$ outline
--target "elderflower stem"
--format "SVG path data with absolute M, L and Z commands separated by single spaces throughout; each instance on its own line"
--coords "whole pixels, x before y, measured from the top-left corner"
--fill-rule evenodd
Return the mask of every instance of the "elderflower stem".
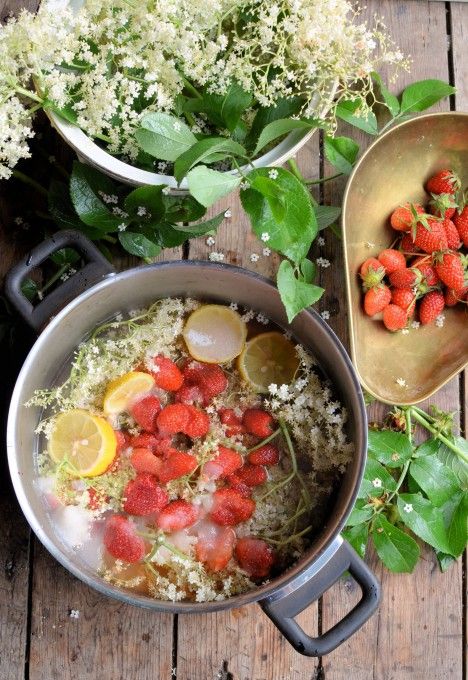
M 12 171 L 12 175 L 17 179 L 37 190 L 42 196 L 47 197 L 48 193 L 46 189 L 40 184 L 38 182 L 19 170 L 15 168 Z
M 281 535 L 284 531 L 285 527 L 286 527 L 291 523 L 296 520 L 300 517 L 305 513 L 307 512 L 307 508 L 305 507 L 298 511 L 292 516 L 285 521 L 282 525 L 281 528 L 270 532 L 269 536 Z
M 315 185 L 327 182 L 343 176 L 343 173 L 340 172 L 331 176 L 326 177 L 313 180 L 304 180 L 304 183 L 310 186 L 311 185 Z
M 283 546 L 291 542 L 304 535 L 312 530 L 312 526 L 309 525 L 296 534 L 294 534 L 282 540 L 278 540 L 263 536 L 261 537 L 267 542 L 275 544 L 273 545 Z
M 293 463 L 293 468 L 294 472 L 298 479 L 304 491 L 305 499 L 309 507 L 311 506 L 312 502 L 309 490 L 301 474 L 298 469 L 297 462 L 294 449 L 290 435 L 287 427 L 283 419 L 279 419 L 280 426 L 286 441 Z
M 459 448 L 452 442 L 446 437 L 437 430 L 423 417 L 416 411 L 412 408 L 408 409 L 409 410 L 413 418 L 433 435 L 437 439 L 441 441 L 453 452 L 460 458 L 465 462 L 468 463 L 468 455 L 464 451 Z
M 247 450 L 247 453 L 253 452 L 267 444 L 275 438 L 281 431 L 281 427 L 278 427 L 273 433 L 253 447 Z

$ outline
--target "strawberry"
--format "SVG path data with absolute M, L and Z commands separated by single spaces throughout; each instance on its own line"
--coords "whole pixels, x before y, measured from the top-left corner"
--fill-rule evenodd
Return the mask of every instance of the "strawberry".
M 88 499 L 87 508 L 91 510 L 99 510 L 102 508 L 103 504 L 108 502 L 109 497 L 104 495 L 100 492 L 98 492 L 94 487 L 90 487 L 87 489 Z
M 442 282 L 449 288 L 457 290 L 464 288 L 464 274 L 465 276 L 464 264 L 462 257 L 459 253 L 448 252 L 437 255 L 435 259 L 435 267 L 437 274 Z
M 162 487 L 158 485 L 156 478 L 151 474 L 145 472 L 137 474 L 136 478 L 128 482 L 125 488 L 123 495 L 125 499 L 123 506 L 124 511 L 130 514 L 138 516 L 144 516 L 149 515 L 160 510 L 170 501 L 167 493 Z
M 406 260 L 404 255 L 400 251 L 393 249 L 384 249 L 378 256 L 378 260 L 383 266 L 386 274 L 388 275 L 397 270 L 402 269 L 406 267 Z
M 457 212 L 453 218 L 453 221 L 457 229 L 460 238 L 466 248 L 468 248 L 468 205 L 466 205 L 459 214 Z
M 380 261 L 375 258 L 369 258 L 361 265 L 360 272 L 360 276 L 363 282 L 363 287 L 365 291 L 376 286 L 381 283 L 385 275 L 385 270 Z
M 176 403 L 174 404 L 169 404 L 163 408 L 157 417 L 156 423 L 160 433 L 166 435 L 184 432 L 188 425 L 191 417 L 191 414 L 187 405 L 180 403 Z
M 148 473 L 152 475 L 158 476 L 159 473 L 163 464 L 161 460 L 155 456 L 151 449 L 147 448 L 134 448 L 130 457 L 130 461 L 137 473 Z
M 468 291 L 468 286 L 466 286 L 460 290 L 456 290 L 447 288 L 445 291 L 444 296 L 445 302 L 445 306 L 450 307 L 455 306 L 458 302 L 462 302 L 464 299 L 464 297 Z
M 418 251 L 418 248 L 415 246 L 411 232 L 406 232 L 403 236 L 400 242 L 400 250 L 405 253 L 414 253 Z
M 255 580 L 265 578 L 269 574 L 275 559 L 273 548 L 264 541 L 250 536 L 246 536 L 239 539 L 236 544 L 235 555 L 240 566 L 249 576 Z
M 202 474 L 209 479 L 216 479 L 226 477 L 230 475 L 243 466 L 243 459 L 241 454 L 236 451 L 219 445 L 218 450 L 218 454 L 216 458 L 204 464 Z
M 117 451 L 120 452 L 124 450 L 129 446 L 130 442 L 130 437 L 128 433 L 124 431 L 120 430 L 114 430 L 115 435 L 117 444 Z
M 415 310 L 416 296 L 411 289 L 401 288 L 396 288 L 392 290 L 392 304 L 396 305 L 402 308 L 406 312 L 407 316 L 412 316 Z
M 394 210 L 390 217 L 390 221 L 392 228 L 398 231 L 409 231 L 414 224 L 415 216 L 418 214 L 424 214 L 424 208 L 419 204 L 413 204 L 408 202 L 402 206 L 400 206 Z
M 151 371 L 151 374 L 154 378 L 156 385 L 161 388 L 168 391 L 176 391 L 180 389 L 183 383 L 183 377 L 181 371 L 172 360 L 162 355 L 158 355 L 152 359 L 155 370 Z
M 442 222 L 434 218 L 424 218 L 424 222 L 420 221 L 416 224 L 414 231 L 414 242 L 417 247 L 427 253 L 433 253 L 433 252 L 447 249 L 447 237 Z
M 156 520 L 156 525 L 165 532 L 179 531 L 195 523 L 198 518 L 199 511 L 195 506 L 182 499 L 179 499 L 171 502 L 162 509 Z
M 457 174 L 448 169 L 444 169 L 431 177 L 426 184 L 426 190 L 432 194 L 456 194 L 459 190 L 461 186 L 461 182 Z
M 431 213 L 439 217 L 447 219 L 451 219 L 455 213 L 457 207 L 457 203 L 454 197 L 451 193 L 443 193 L 441 194 L 432 194 L 432 199 L 429 203 Z
M 148 448 L 155 454 L 160 456 L 163 452 L 165 446 L 170 446 L 171 442 L 170 438 L 162 438 L 155 433 L 143 432 L 138 435 L 133 437 L 132 438 L 130 443 L 133 448 Z
M 218 411 L 220 417 L 221 423 L 227 425 L 226 432 L 227 437 L 231 437 L 242 434 L 246 431 L 242 423 L 242 419 L 238 417 L 233 409 L 223 408 Z
M 405 269 L 407 268 L 394 271 L 389 277 L 390 284 L 395 288 L 400 288 L 411 289 L 417 285 L 422 278 L 421 273 L 413 268 Z
M 419 282 L 420 288 L 429 287 L 435 286 L 439 281 L 439 278 L 435 270 L 432 265 L 432 262 L 428 255 L 427 255 L 416 258 L 411 264 L 411 268 L 416 269 L 420 272 L 423 280 Z M 428 292 L 424 288 L 422 292 Z M 421 283 L 423 284 L 421 287 Z
M 244 497 L 250 498 L 252 494 L 253 487 L 249 486 L 244 482 L 234 473 L 227 477 L 227 481 L 230 487 L 234 489 Z
M 195 386 L 201 391 L 204 405 L 208 405 L 214 397 L 223 392 L 227 387 L 228 381 L 221 367 L 215 364 L 205 364 L 198 362 L 192 362 L 183 370 L 184 382 L 184 386 Z
M 250 487 L 258 486 L 265 483 L 267 479 L 267 474 L 265 469 L 263 466 L 247 464 L 237 471 L 236 476 L 240 481 Z
M 420 322 L 424 325 L 431 323 L 440 315 L 443 310 L 445 305 L 444 296 L 440 291 L 431 291 L 424 296 L 419 307 L 419 316 Z
M 115 558 L 130 563 L 134 563 L 140 561 L 143 557 L 145 553 L 145 546 L 143 538 L 137 535 L 134 526 L 128 519 L 121 515 L 114 515 L 107 519 L 104 532 L 103 542 L 107 552 Z
M 263 439 L 267 437 L 273 433 L 274 418 L 270 414 L 263 410 L 253 408 L 255 409 L 247 409 L 243 416 L 243 424 L 247 431 L 247 432 Z
M 183 385 L 175 394 L 176 401 L 187 404 L 203 403 L 204 398 L 201 389 L 197 385 L 191 384 Z
M 192 405 L 185 405 L 189 412 L 189 419 L 184 431 L 186 435 L 193 439 L 205 436 L 208 432 L 210 428 L 210 421 L 208 415 L 204 412 Z
M 197 559 L 205 564 L 208 569 L 216 572 L 225 568 L 232 556 L 236 540 L 236 536 L 233 529 L 227 526 L 219 526 L 208 521 L 204 521 L 199 524 L 197 531 L 198 539 L 195 547 Z
M 460 248 L 461 244 L 460 236 L 456 227 L 454 223 L 451 219 L 445 218 L 442 223 L 444 229 L 446 234 L 447 240 L 448 248 L 452 250 L 457 250 Z
M 197 459 L 191 454 L 174 449 L 170 449 L 162 467 L 158 475 L 159 479 L 162 483 L 166 483 L 170 481 L 192 473 L 197 467 Z
M 253 465 L 261 465 L 272 466 L 278 464 L 280 458 L 280 454 L 278 448 L 272 444 L 267 444 L 253 451 L 248 454 L 248 461 Z
M 153 395 L 149 395 L 144 397 L 133 405 L 130 410 L 131 415 L 141 428 L 146 431 L 151 432 L 156 429 L 156 419 L 161 409 L 161 405 L 159 399 Z
M 373 288 L 366 292 L 364 299 L 364 310 L 367 315 L 372 316 L 380 312 L 390 303 L 391 297 L 390 289 L 386 285 L 382 284 L 380 286 Z
M 389 304 L 383 311 L 383 322 L 385 326 L 388 330 L 393 331 L 399 330 L 405 327 L 407 323 L 408 315 L 406 311 L 401 307 L 397 305 L 393 304 Z
M 256 504 L 252 499 L 244 497 L 236 490 L 232 488 L 224 488 L 218 490 L 213 493 L 213 505 L 210 514 L 211 519 L 217 524 L 224 526 L 229 526 L 236 525 L 249 519 L 252 515 L 255 509 Z

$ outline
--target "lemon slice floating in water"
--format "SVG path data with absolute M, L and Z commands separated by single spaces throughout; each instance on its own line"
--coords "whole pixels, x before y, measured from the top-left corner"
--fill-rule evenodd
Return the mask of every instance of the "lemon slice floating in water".
M 116 454 L 117 444 L 114 432 L 110 425 L 103 417 L 94 416 L 85 410 L 75 409 L 59 414 L 55 420 L 48 447 L 49 454 L 54 461 L 60 462 L 66 459 L 70 464 L 70 469 L 80 475 L 86 477 L 92 477 L 102 474 L 114 460 Z
M 154 378 L 148 373 L 137 371 L 132 371 L 110 382 L 105 393 L 103 405 L 104 411 L 108 415 L 121 413 L 126 410 L 131 403 L 135 398 L 148 392 L 152 389 L 155 383 Z
M 243 350 L 247 334 L 247 327 L 238 313 L 228 307 L 221 305 L 210 304 L 202 306 L 191 314 L 187 320 L 183 330 L 183 336 L 189 352 L 194 359 L 207 363 L 226 363 L 238 356 Z
M 248 342 L 238 359 L 238 369 L 241 375 L 257 392 L 268 393 L 268 386 L 273 383 L 278 385 L 291 383 L 299 365 L 299 360 L 296 354 L 294 345 L 281 333 L 273 331 L 257 335 Z

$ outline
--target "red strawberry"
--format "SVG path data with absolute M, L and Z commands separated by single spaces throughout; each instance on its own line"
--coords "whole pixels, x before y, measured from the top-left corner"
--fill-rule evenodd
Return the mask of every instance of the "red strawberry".
M 444 169 L 431 177 L 426 184 L 426 190 L 432 194 L 441 194 L 445 193 L 450 194 L 455 194 L 461 188 L 461 183 L 457 174 L 448 169 Z
M 134 527 L 128 519 L 121 515 L 112 515 L 106 522 L 103 539 L 104 544 L 107 552 L 115 558 L 130 563 L 134 563 L 140 561 L 143 557 L 145 553 L 145 546 L 143 538 L 137 535 Z
M 216 479 L 228 476 L 243 466 L 243 459 L 240 453 L 236 451 L 219 445 L 218 450 L 218 454 L 216 458 L 204 464 L 203 469 L 203 476 L 204 476 L 210 479 Z
M 156 385 L 161 388 L 168 391 L 176 391 L 180 389 L 183 383 L 183 377 L 181 371 L 172 360 L 162 355 L 157 355 L 153 360 L 153 364 L 155 368 L 151 373 L 155 380 Z
M 457 203 L 454 197 L 451 193 L 443 193 L 439 195 L 432 193 L 432 199 L 429 203 L 431 213 L 438 217 L 442 217 L 446 219 L 451 219 L 455 213 L 457 207 Z
M 209 570 L 217 572 L 225 568 L 232 556 L 236 538 L 234 530 L 227 526 L 219 526 L 207 521 L 202 521 L 197 528 L 198 541 L 195 547 L 197 559 L 205 564 Z
M 411 268 L 416 269 L 420 272 L 425 285 L 430 287 L 435 286 L 438 282 L 439 278 L 434 268 L 433 269 L 431 258 L 427 255 L 416 258 L 411 264 Z M 420 281 L 420 288 L 423 288 L 421 285 L 422 282 Z M 422 292 L 426 292 L 424 288 Z
M 210 428 L 210 421 L 208 415 L 204 412 L 191 405 L 186 405 L 186 407 L 189 411 L 189 421 L 185 428 L 184 433 L 192 439 L 202 437 L 206 435 Z
M 454 217 L 453 216 L 453 221 L 457 229 L 460 238 L 466 248 L 468 248 L 468 205 L 463 208 L 463 209 L 460 213 L 456 213 Z
M 446 234 L 447 240 L 448 248 L 452 250 L 457 250 L 460 248 L 461 244 L 460 236 L 456 227 L 454 223 L 451 219 L 446 218 L 442 223 Z
M 189 366 L 185 368 L 183 372 L 184 378 L 184 386 L 194 386 L 199 388 L 203 396 L 203 401 L 204 405 L 208 405 L 214 397 L 218 395 L 224 391 L 228 385 L 228 381 L 221 367 L 215 364 L 203 364 L 199 362 L 192 362 Z
M 390 303 L 391 297 L 390 289 L 386 285 L 382 284 L 366 292 L 364 299 L 364 310 L 367 315 L 372 316 L 380 312 Z
M 420 221 L 417 224 L 415 228 L 414 242 L 417 247 L 427 253 L 433 253 L 433 252 L 447 249 L 447 237 L 442 222 L 437 220 L 434 218 L 424 219 L 424 223 Z
M 248 454 L 248 461 L 253 465 L 263 465 L 270 466 L 278 464 L 280 458 L 280 454 L 278 449 L 275 445 L 271 444 L 267 444 L 253 451 Z
M 457 290 L 464 288 L 464 264 L 462 260 L 462 256 L 458 253 L 447 252 L 436 256 L 435 263 L 435 268 L 438 275 L 442 282 L 449 288 Z
M 255 509 L 256 505 L 252 499 L 244 497 L 236 490 L 232 488 L 224 488 L 218 490 L 213 493 L 213 505 L 210 514 L 211 519 L 216 523 L 223 526 L 229 526 L 236 525 L 249 519 L 252 515 Z
M 229 486 L 237 491 L 244 497 L 248 498 L 252 496 L 253 487 L 248 486 L 245 482 L 241 481 L 239 477 L 235 473 L 228 476 L 227 479 Z
M 181 403 L 176 403 L 174 404 L 170 404 L 162 409 L 157 418 L 157 426 L 160 432 L 165 435 L 185 432 L 191 416 L 188 406 Z
M 390 284 L 395 288 L 412 288 L 420 282 L 421 278 L 420 272 L 416 271 L 412 268 L 402 268 L 391 273 L 389 277 Z
M 413 253 L 418 252 L 418 248 L 415 246 L 411 232 L 406 232 L 403 236 L 400 242 L 400 250 L 405 253 Z
M 414 223 L 415 218 L 415 214 L 422 214 L 425 212 L 423 207 L 419 204 L 412 204 L 408 202 L 402 206 L 400 206 L 394 210 L 390 217 L 390 221 L 392 228 L 398 231 L 409 231 Z
M 241 482 L 251 487 L 258 486 L 265 483 L 267 479 L 267 474 L 265 469 L 263 466 L 247 464 L 237 471 L 236 476 Z
M 385 275 L 385 270 L 380 261 L 375 258 L 369 258 L 361 265 L 360 272 L 360 276 L 363 282 L 363 288 L 367 290 L 376 286 L 381 283 Z
M 163 462 L 158 458 L 154 454 L 149 448 L 134 448 L 130 458 L 130 461 L 135 470 L 139 473 L 148 473 L 152 475 L 158 476 L 162 466 Z
M 406 260 L 404 255 L 400 251 L 393 249 L 385 249 L 378 255 L 378 259 L 383 266 L 387 275 L 389 275 L 396 270 L 406 268 Z
M 235 554 L 241 568 L 245 571 L 254 579 L 260 579 L 265 578 L 269 574 L 274 562 L 274 552 L 271 546 L 264 541 L 250 536 L 246 536 L 238 540 L 236 545 Z
M 170 501 L 167 493 L 162 487 L 158 485 L 156 478 L 151 474 L 145 473 L 139 473 L 136 478 L 128 482 L 125 488 L 123 495 L 125 499 L 123 506 L 124 511 L 130 514 L 138 516 L 146 516 L 160 510 Z
M 162 483 L 166 483 L 174 479 L 176 479 L 189 474 L 197 468 L 197 459 L 191 454 L 171 448 L 165 460 L 163 466 L 158 475 L 159 479 Z
M 224 408 L 219 410 L 219 414 L 221 422 L 222 423 L 229 426 L 226 430 L 226 436 L 231 437 L 241 434 L 245 433 L 245 429 L 242 423 L 242 419 L 236 415 L 235 411 L 231 409 Z
M 203 403 L 204 398 L 201 389 L 196 385 L 189 384 L 187 385 L 184 384 L 175 394 L 176 401 L 186 404 Z
M 132 416 L 142 429 L 151 432 L 156 429 L 156 419 L 161 409 L 161 405 L 159 399 L 153 395 L 149 395 L 144 397 L 133 405 L 130 410 Z
M 458 302 L 462 302 L 464 299 L 464 297 L 468 291 L 468 286 L 466 286 L 460 290 L 446 289 L 444 294 L 445 304 L 448 308 L 449 307 L 455 306 Z
M 392 290 L 392 304 L 396 305 L 402 308 L 406 312 L 407 316 L 412 316 L 414 312 L 415 308 L 416 300 L 416 296 L 411 289 L 401 288 L 396 288 Z
M 136 436 L 132 437 L 130 444 L 134 448 L 146 448 L 151 449 L 152 453 L 160 454 L 160 450 L 161 438 L 156 434 L 147 432 L 143 432 Z M 170 444 L 170 440 L 168 440 Z
M 383 322 L 385 326 L 388 330 L 393 331 L 400 330 L 406 326 L 408 317 L 407 313 L 404 309 L 397 305 L 393 304 L 389 304 L 383 311 Z
M 128 433 L 124 431 L 120 430 L 114 430 L 115 435 L 117 444 L 117 451 L 120 452 L 127 448 L 130 443 L 130 437 Z
M 179 531 L 195 523 L 198 517 L 199 511 L 195 506 L 182 499 L 179 499 L 171 502 L 162 509 L 157 518 L 156 525 L 165 532 Z
M 444 296 L 440 291 L 431 291 L 424 296 L 420 304 L 419 311 L 419 316 L 420 322 L 424 325 L 431 323 L 440 315 L 443 310 L 445 305 Z
M 102 508 L 103 504 L 107 502 L 109 498 L 96 490 L 96 489 L 90 486 L 87 490 L 88 496 L 88 501 L 87 505 L 88 509 L 93 510 L 98 510 Z
M 268 413 L 261 409 L 247 409 L 243 416 L 243 424 L 247 431 L 249 433 L 261 438 L 266 438 L 273 433 L 274 418 Z

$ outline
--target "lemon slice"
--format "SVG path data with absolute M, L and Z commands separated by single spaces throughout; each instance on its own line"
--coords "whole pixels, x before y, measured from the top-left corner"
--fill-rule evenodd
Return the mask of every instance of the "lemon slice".
M 184 325 L 183 336 L 189 352 L 194 359 L 208 363 L 226 363 L 238 356 L 244 349 L 247 332 L 247 327 L 238 313 L 226 306 L 213 304 L 202 306 L 191 314 Z
M 258 392 L 267 393 L 269 385 L 273 383 L 278 385 L 291 383 L 299 365 L 299 360 L 296 354 L 294 345 L 281 333 L 273 331 L 257 335 L 248 342 L 238 359 L 238 369 L 242 377 Z
M 61 462 L 65 457 L 70 463 L 71 470 L 84 477 L 92 477 L 102 474 L 109 466 L 115 458 L 117 446 L 116 438 L 113 430 L 109 423 L 102 417 L 94 416 L 85 410 L 75 409 L 59 414 L 55 420 L 53 429 L 50 437 L 48 451 L 52 459 L 57 462 Z
M 138 371 L 132 371 L 110 382 L 108 386 L 104 398 L 103 407 L 105 414 L 119 414 L 126 410 L 131 403 L 137 396 L 149 392 L 153 387 L 155 383 L 154 379 L 150 374 Z

